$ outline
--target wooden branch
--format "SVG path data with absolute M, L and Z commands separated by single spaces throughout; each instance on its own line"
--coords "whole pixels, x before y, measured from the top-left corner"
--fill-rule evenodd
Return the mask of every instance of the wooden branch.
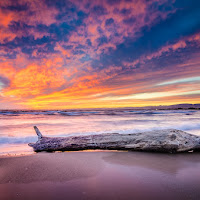
M 200 137 L 184 132 L 180 130 L 172 129 L 151 131 L 147 132 L 128 134 L 122 134 L 114 133 L 93 135 L 81 136 L 59 137 L 44 137 L 36 126 L 34 126 L 35 131 L 38 136 L 38 141 L 35 143 L 30 143 L 29 146 L 33 147 L 35 152 L 46 151 L 73 151 L 93 149 L 122 150 L 144 151 L 165 152 L 173 153 L 180 152 L 185 152 L 193 150 L 200 150 Z
M 36 133 L 38 136 L 39 141 L 41 139 L 42 139 L 43 136 L 42 135 L 38 128 L 35 126 L 34 127 L 34 128 L 36 132 Z

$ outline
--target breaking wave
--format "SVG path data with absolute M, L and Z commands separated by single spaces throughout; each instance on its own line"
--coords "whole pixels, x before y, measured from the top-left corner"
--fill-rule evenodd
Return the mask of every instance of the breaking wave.
M 40 111 L 9 111 L 0 111 L 0 115 L 9 116 L 28 115 L 53 115 L 72 116 L 79 116 L 98 115 L 156 115 L 175 114 L 192 114 L 196 112 L 198 112 L 198 110 L 121 110 L 117 109 L 109 110 L 105 109 L 107 110 L 93 110 L 95 111 L 87 110 L 73 110 L 59 111 L 55 110 L 47 111 L 48 110 Z

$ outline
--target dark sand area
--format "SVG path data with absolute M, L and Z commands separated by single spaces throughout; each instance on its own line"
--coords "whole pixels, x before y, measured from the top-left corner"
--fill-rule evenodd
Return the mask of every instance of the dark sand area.
M 54 199 L 121 199 L 133 199 L 137 200 L 144 199 L 175 199 L 200 200 L 200 153 L 170 154 L 147 153 L 137 152 L 64 152 L 62 153 L 40 153 L 28 156 L 0 158 L 0 200 L 9 199 L 7 200 L 30 199 L 45 199 L 49 200 Z

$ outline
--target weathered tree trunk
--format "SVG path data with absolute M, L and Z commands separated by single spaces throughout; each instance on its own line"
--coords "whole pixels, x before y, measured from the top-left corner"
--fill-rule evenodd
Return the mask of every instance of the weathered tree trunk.
M 129 134 L 122 134 L 114 133 L 94 135 L 81 136 L 59 137 L 44 137 L 36 126 L 33 126 L 38 136 L 38 141 L 35 143 L 30 143 L 29 146 L 33 147 L 35 152 L 46 151 L 72 151 L 94 149 L 121 150 L 145 151 L 166 152 L 174 153 L 179 152 L 185 152 L 193 150 L 200 150 L 200 137 L 178 130 L 174 129 L 163 130 L 159 130 L 146 132 Z

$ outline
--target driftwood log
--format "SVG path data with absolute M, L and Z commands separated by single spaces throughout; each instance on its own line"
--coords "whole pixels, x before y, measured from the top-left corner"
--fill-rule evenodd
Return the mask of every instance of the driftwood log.
M 171 153 L 184 152 L 200 150 L 200 137 L 184 132 L 180 130 L 172 129 L 151 131 L 147 132 L 128 134 L 122 134 L 114 133 L 93 135 L 81 136 L 57 137 L 46 137 L 42 135 L 38 128 L 35 125 L 34 128 L 38 136 L 38 141 L 35 143 L 29 143 L 29 146 L 33 147 L 35 152 L 46 151 L 50 152 L 57 151 L 73 151 L 94 149 L 115 150 L 122 150 L 143 151 L 166 152 Z

